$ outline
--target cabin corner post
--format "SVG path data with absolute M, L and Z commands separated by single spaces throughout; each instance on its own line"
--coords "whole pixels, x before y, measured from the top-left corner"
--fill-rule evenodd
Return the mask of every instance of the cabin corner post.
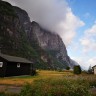
M 30 74 L 32 77 L 33 73 L 33 63 L 31 63 L 30 66 Z
M 4 77 L 6 77 L 6 73 L 7 67 L 7 63 L 5 63 L 5 68 L 4 73 Z

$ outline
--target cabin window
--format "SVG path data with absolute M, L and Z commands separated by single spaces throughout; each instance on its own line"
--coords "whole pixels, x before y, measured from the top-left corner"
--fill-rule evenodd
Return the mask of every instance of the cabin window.
M 3 67 L 3 62 L 0 62 L 0 67 Z
M 17 66 L 17 68 L 20 68 L 20 63 L 18 63 Z

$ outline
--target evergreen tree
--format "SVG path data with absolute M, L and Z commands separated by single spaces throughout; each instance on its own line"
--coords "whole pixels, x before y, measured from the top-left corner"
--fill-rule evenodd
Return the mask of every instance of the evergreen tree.
M 67 65 L 66 70 L 70 70 L 70 67 L 68 66 Z
M 81 74 L 81 69 L 80 65 L 76 65 L 75 67 L 74 65 L 74 74 Z

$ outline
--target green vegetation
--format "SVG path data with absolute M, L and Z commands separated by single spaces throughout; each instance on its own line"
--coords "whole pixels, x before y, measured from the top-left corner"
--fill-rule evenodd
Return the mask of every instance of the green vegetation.
M 96 76 L 84 74 L 77 76 L 78 75 L 73 75 L 69 74 L 71 75 L 66 74 L 66 77 L 64 74 L 64 77 L 59 76 L 59 79 L 57 74 L 57 77 L 54 78 L 54 76 L 49 78 L 45 78 L 36 80 L 31 84 L 28 84 L 28 83 L 24 85 L 23 89 L 21 91 L 20 96 L 96 96 L 96 94 L 94 95 L 95 94 L 91 92 L 90 89 L 94 87 L 96 87 Z M 63 74 L 65 72 L 60 73 L 62 72 L 59 73 Z
M 74 74 L 81 74 L 81 67 L 79 65 L 75 65 L 77 66 L 74 66 Z
M 60 72 L 56 71 L 43 71 L 41 70 L 36 72 L 38 72 L 38 75 L 34 76 L 30 77 L 32 76 L 26 76 L 16 77 L 12 78 L 14 77 L 4 78 L 0 78 L 0 84 L 5 84 L 3 85 L 10 83 L 9 85 L 11 84 L 15 86 L 19 86 L 23 85 L 23 87 L 20 93 L 21 94 L 16 94 L 5 92 L 4 91 L 0 92 L 0 96 L 96 96 L 96 93 L 90 90 L 93 88 L 96 88 L 96 77 L 95 75 L 91 75 L 85 74 L 84 73 L 80 75 L 75 75 L 71 72 L 73 71 L 64 71 Z M 15 84 L 18 83 L 17 85 Z M 8 84 L 7 87 L 8 89 Z M 5 79 L 5 83 L 4 81 Z M 26 85 L 25 83 L 26 81 Z M 1 91 L 1 88 L 0 90 Z
M 66 70 L 70 70 L 70 67 L 68 66 L 67 65 Z
M 61 70 L 64 68 L 66 68 L 68 64 L 67 63 L 67 62 L 62 60 L 62 57 L 60 57 L 57 59 L 55 58 L 57 53 L 60 51 L 54 50 L 46 50 L 46 52 L 48 56 L 48 58 L 49 56 L 51 60 L 49 60 L 53 62 L 50 62 L 50 63 L 54 62 L 53 63 L 53 66 L 54 64 L 53 69 L 58 70 L 60 69 Z
M 90 88 L 92 88 L 92 86 L 96 87 L 96 78 L 95 78 L 96 76 L 88 75 L 87 74 L 78 76 L 73 75 L 72 77 L 72 75 L 61 77 L 57 78 L 59 77 L 48 78 L 44 79 L 43 77 L 43 79 L 35 80 L 34 83 L 30 84 L 27 83 L 26 86 L 25 84 L 20 94 L 20 96 L 92 96 L 96 96 L 96 94 L 94 95 L 92 95 L 91 90 L 90 92 Z M 89 78 L 92 77 L 91 79 Z
M 0 16 L 1 14 L 4 15 L 13 16 L 17 17 L 17 16 L 13 8 L 12 9 L 12 5 L 7 2 L 3 1 L 0 1 Z
M 18 94 L 10 93 L 6 93 L 2 92 L 1 94 L 0 92 L 0 96 L 21 96 Z
M 85 82 L 87 81 L 81 80 L 75 80 L 69 79 L 71 80 L 63 79 L 59 78 L 61 79 L 49 79 L 41 80 L 43 79 L 35 81 L 34 84 L 30 85 L 31 84 L 26 84 L 23 88 L 20 94 L 20 96 L 90 96 L 90 93 L 88 91 L 89 87 L 87 83 Z

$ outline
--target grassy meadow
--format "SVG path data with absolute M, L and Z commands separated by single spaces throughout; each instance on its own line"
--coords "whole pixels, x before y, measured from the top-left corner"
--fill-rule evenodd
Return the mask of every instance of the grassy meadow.
M 40 70 L 42 71 L 37 70 L 37 75 L 35 76 L 20 76 L 10 77 L 0 78 L 0 85 L 8 85 L 21 86 L 25 84 L 26 83 L 32 83 L 36 80 L 42 79 L 53 78 L 61 78 L 67 76 L 73 76 L 73 73 L 70 71 L 59 72 L 57 71 L 50 71 Z
M 84 73 L 83 73 L 80 75 L 74 75 L 72 71 L 61 71 L 63 72 L 55 71 L 48 71 L 38 70 L 36 76 L 28 76 L 12 77 L 4 78 L 0 78 L 0 85 L 13 86 L 22 87 L 22 89 L 20 93 L 21 94 L 9 95 L 8 96 L 96 96 L 96 89 L 95 91 L 96 85 L 96 75 L 92 75 Z M 1 96 L 6 96 L 8 95 L 0 95 Z

